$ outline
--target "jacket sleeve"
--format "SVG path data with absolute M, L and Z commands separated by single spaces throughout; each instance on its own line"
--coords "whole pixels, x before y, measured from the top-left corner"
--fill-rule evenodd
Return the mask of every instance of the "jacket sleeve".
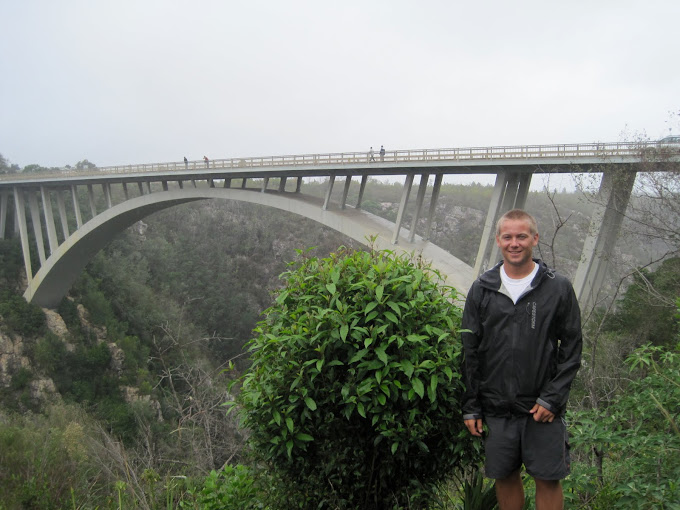
M 481 340 L 482 330 L 480 322 L 479 306 L 481 289 L 474 283 L 469 292 L 465 304 L 461 326 L 463 330 L 462 335 L 463 351 L 462 375 L 466 390 L 463 396 L 462 406 L 463 420 L 482 418 L 482 409 L 478 396 L 480 383 L 478 349 Z
M 555 414 L 561 414 L 566 407 L 571 385 L 581 364 L 582 336 L 580 308 L 571 284 L 565 280 L 565 289 L 560 311 L 557 316 L 559 323 L 557 330 L 559 343 L 557 355 L 555 375 L 541 392 L 536 402 Z

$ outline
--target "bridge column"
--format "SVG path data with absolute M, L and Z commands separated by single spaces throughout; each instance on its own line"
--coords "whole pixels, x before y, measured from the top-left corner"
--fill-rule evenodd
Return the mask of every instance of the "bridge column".
M 361 206 L 366 185 L 368 177 L 365 173 L 362 177 L 359 192 L 359 194 L 356 206 L 357 209 L 361 209 Z
M 269 177 L 265 177 L 263 180 L 262 186 L 261 188 L 261 192 L 264 193 L 266 192 L 269 181 Z
M 89 202 L 92 218 L 96 217 L 97 213 L 95 205 L 94 193 L 92 185 L 89 184 L 87 185 Z M 140 192 L 141 190 L 141 181 L 140 184 Z
M 412 222 L 411 229 L 409 237 L 409 242 L 413 242 L 415 238 L 416 228 L 420 215 L 429 178 L 429 174 L 425 173 L 421 175 L 421 177 L 416 203 L 416 210 L 413 217 Z
M 506 212 L 515 208 L 521 208 L 525 206 L 532 174 L 528 173 L 510 172 L 501 169 L 498 173 L 484 227 L 474 269 L 474 274 L 479 275 L 495 263 L 498 256 L 498 248 L 495 241 L 495 228 L 497 220 Z
M 328 209 L 328 205 L 329 205 L 335 180 L 335 174 L 331 174 L 329 177 L 329 181 L 325 197 L 323 206 L 322 208 L 324 211 Z
M 346 202 L 349 190 L 351 183 L 351 177 L 352 176 L 348 175 L 345 182 L 341 203 L 341 209 L 345 210 L 346 206 Z
M 15 206 L 15 215 L 19 232 L 27 280 L 30 283 L 33 278 L 33 274 L 31 264 L 30 250 L 29 246 L 27 225 L 25 207 L 25 200 L 23 191 L 15 187 L 13 190 Z
M 6 233 L 6 226 L 8 215 L 7 213 L 8 209 L 8 194 L 3 192 L 0 195 L 0 239 L 5 239 Z
M 285 192 L 286 182 L 287 184 L 287 177 L 283 176 L 280 179 L 278 191 L 281 193 Z
M 45 263 L 46 259 L 42 229 L 39 206 L 34 190 L 28 190 L 28 198 L 29 206 L 35 239 L 38 250 L 39 258 L 41 265 Z
M 231 178 L 225 178 L 224 180 L 223 187 L 226 188 L 230 188 L 231 186 Z
M 414 178 L 414 174 L 412 173 L 407 175 L 405 181 L 402 196 L 400 203 L 399 209 L 397 215 L 395 228 L 392 240 L 392 244 L 397 244 L 402 222 L 403 222 L 403 217 L 405 210 L 411 191 Z
M 51 200 L 48 189 L 41 185 L 40 189 L 43 211 L 48 239 L 48 243 L 50 251 L 50 255 L 54 253 L 58 247 L 58 243 Z
M 298 177 L 297 178 L 296 188 L 295 192 L 300 194 L 302 182 L 302 177 L 300 176 Z
M 102 186 L 104 194 L 107 207 L 109 210 L 112 206 L 111 185 L 105 182 Z
M 430 202 L 429 214 L 427 222 L 426 231 L 423 239 L 428 240 L 430 239 L 432 223 L 436 212 L 436 207 L 440 191 L 441 185 L 443 178 L 443 174 L 437 174 L 435 178 L 432 194 Z
M 129 194 L 127 184 L 128 183 L 124 182 L 122 183 L 125 199 L 126 201 L 129 200 Z M 182 181 L 179 181 L 180 185 L 180 188 L 182 188 Z
M 77 189 L 76 185 L 71 185 L 71 196 L 74 209 L 74 213 L 76 218 L 77 229 L 81 228 L 83 224 L 82 216 L 78 199 Z
M 581 307 L 587 309 L 597 304 L 599 291 L 607 273 L 613 251 L 632 191 L 636 175 L 634 172 L 619 172 L 613 169 L 604 171 L 598 195 L 598 203 L 595 208 L 588 234 L 585 240 L 580 262 L 574 278 L 574 288 Z
M 63 195 L 63 190 L 57 190 L 57 203 L 63 235 L 64 239 L 67 239 L 70 235 L 67 216 L 66 211 L 65 201 Z

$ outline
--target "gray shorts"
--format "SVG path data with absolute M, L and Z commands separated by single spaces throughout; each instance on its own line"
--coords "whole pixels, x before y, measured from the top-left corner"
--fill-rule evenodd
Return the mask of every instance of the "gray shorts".
M 561 480 L 570 473 L 570 462 L 568 436 L 564 419 L 557 416 L 552 423 L 534 422 L 532 414 L 507 418 L 485 417 L 484 421 L 488 429 L 488 433 L 485 439 L 485 473 L 488 478 L 502 479 L 507 477 L 524 465 L 528 474 L 539 480 Z

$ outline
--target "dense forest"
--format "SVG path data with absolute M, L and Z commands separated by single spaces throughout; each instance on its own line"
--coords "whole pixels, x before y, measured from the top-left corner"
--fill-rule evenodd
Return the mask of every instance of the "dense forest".
M 245 445 L 250 433 L 225 406 L 239 386 L 230 384 L 249 369 L 247 345 L 291 261 L 307 256 L 325 257 L 345 247 L 362 250 L 358 244 L 313 222 L 276 210 L 250 204 L 213 200 L 178 206 L 147 217 L 122 233 L 92 260 L 57 310 L 41 310 L 21 298 L 23 264 L 17 239 L 0 241 L 0 509 L 179 508 L 285 508 L 298 508 L 285 496 L 286 485 L 268 475 Z M 594 310 L 584 310 L 584 360 L 570 400 L 572 474 L 564 483 L 569 508 L 680 508 L 680 353 L 678 349 L 678 317 L 680 273 L 676 174 L 645 174 L 631 203 L 606 286 L 608 296 Z M 530 193 L 526 208 L 536 215 L 542 237 L 537 254 L 562 273 L 573 276 L 598 197 L 587 193 L 546 190 Z M 470 264 L 474 261 L 492 188 L 488 186 L 444 184 L 434 222 L 433 242 Z M 373 213 L 394 221 L 401 193 L 401 184 L 369 181 L 362 207 Z M 453 476 L 440 486 L 438 509 L 466 508 L 462 481 Z M 302 192 L 318 196 L 324 194 L 324 182 L 305 182 Z M 18 171 L 3 160 L 4 171 Z M 480 494 L 489 487 L 479 482 Z

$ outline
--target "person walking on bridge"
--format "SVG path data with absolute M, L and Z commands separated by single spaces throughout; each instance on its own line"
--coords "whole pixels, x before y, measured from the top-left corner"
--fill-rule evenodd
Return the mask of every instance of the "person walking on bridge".
M 384 146 L 381 145 L 380 152 L 379 150 L 380 158 L 381 162 L 384 162 L 385 152 Z
M 373 147 L 371 145 L 369 152 L 369 162 L 375 162 L 374 153 Z
M 185 169 L 188 169 L 188 160 L 185 155 L 184 159 Z
M 523 210 L 515 209 L 503 215 L 496 225 L 496 242 L 502 254 L 502 261 L 479 277 L 469 289 L 462 319 L 463 375 L 466 390 L 463 400 L 463 419 L 471 435 L 484 438 L 486 476 L 495 480 L 496 494 L 501 510 L 521 510 L 524 505 L 524 493 L 520 472 L 522 465 L 536 482 L 536 510 L 560 510 L 564 507 L 561 481 L 570 471 L 569 448 L 564 414 L 571 385 L 580 366 L 582 341 L 580 309 L 572 286 L 568 279 L 549 268 L 541 260 L 533 258 L 532 249 L 538 245 L 539 235 L 535 219 Z
M 203 159 L 204 159 L 206 166 L 206 168 L 209 168 L 209 161 L 208 157 L 204 155 Z

